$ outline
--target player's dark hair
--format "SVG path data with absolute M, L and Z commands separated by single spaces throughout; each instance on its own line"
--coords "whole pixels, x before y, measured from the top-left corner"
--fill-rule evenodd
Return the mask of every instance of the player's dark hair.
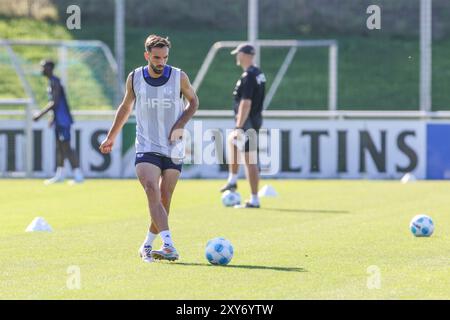
M 45 59 L 47 60 L 42 60 L 41 63 L 41 65 L 45 67 L 49 67 L 53 70 L 55 66 L 55 63 L 51 60 Z
M 171 46 L 171 44 L 168 38 L 169 37 L 164 38 L 160 36 L 153 34 L 151 35 L 149 35 L 145 41 L 145 49 L 147 52 L 151 52 L 151 49 L 155 47 L 160 48 L 166 47 L 170 48 Z

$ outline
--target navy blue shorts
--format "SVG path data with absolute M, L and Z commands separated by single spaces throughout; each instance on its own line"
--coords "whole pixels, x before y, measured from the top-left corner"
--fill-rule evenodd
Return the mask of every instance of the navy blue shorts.
M 70 141 L 71 135 L 71 127 L 57 126 L 55 126 L 55 131 L 56 139 L 62 142 L 66 141 Z
M 138 153 L 136 154 L 135 165 L 139 163 L 150 163 L 158 167 L 163 171 L 169 169 L 173 169 L 177 170 L 181 172 L 182 168 L 182 162 L 175 162 L 170 158 L 161 154 L 149 152 L 145 153 Z

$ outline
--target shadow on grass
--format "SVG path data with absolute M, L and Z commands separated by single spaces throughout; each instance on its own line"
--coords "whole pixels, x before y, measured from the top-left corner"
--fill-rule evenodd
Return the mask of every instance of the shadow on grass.
M 279 271 L 288 272 L 307 272 L 307 270 L 302 267 L 277 267 L 267 266 L 245 265 L 236 265 L 216 266 L 206 263 L 195 263 L 177 262 L 173 262 L 173 264 L 187 266 L 193 266 L 214 267 L 231 268 L 244 269 L 265 270 Z
M 324 210 L 304 209 L 295 209 L 277 208 L 263 207 L 263 209 L 268 210 L 278 211 L 283 212 L 305 213 L 317 213 L 336 214 L 350 214 L 350 211 L 342 210 Z

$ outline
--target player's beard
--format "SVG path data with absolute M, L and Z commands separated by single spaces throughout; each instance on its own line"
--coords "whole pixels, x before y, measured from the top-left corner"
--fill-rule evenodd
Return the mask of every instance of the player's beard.
M 154 65 L 151 63 L 150 62 L 150 66 L 155 73 L 158 74 L 162 74 L 164 69 L 164 67 L 163 67 L 160 69 L 159 69 Z

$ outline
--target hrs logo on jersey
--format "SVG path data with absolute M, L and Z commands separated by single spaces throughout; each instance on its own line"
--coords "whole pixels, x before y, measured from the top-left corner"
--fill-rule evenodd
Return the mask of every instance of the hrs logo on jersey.
M 152 99 L 147 99 L 147 102 L 143 103 L 149 108 L 161 108 L 165 109 L 167 108 L 171 108 L 172 104 L 172 99 L 166 98 L 150 98 Z

